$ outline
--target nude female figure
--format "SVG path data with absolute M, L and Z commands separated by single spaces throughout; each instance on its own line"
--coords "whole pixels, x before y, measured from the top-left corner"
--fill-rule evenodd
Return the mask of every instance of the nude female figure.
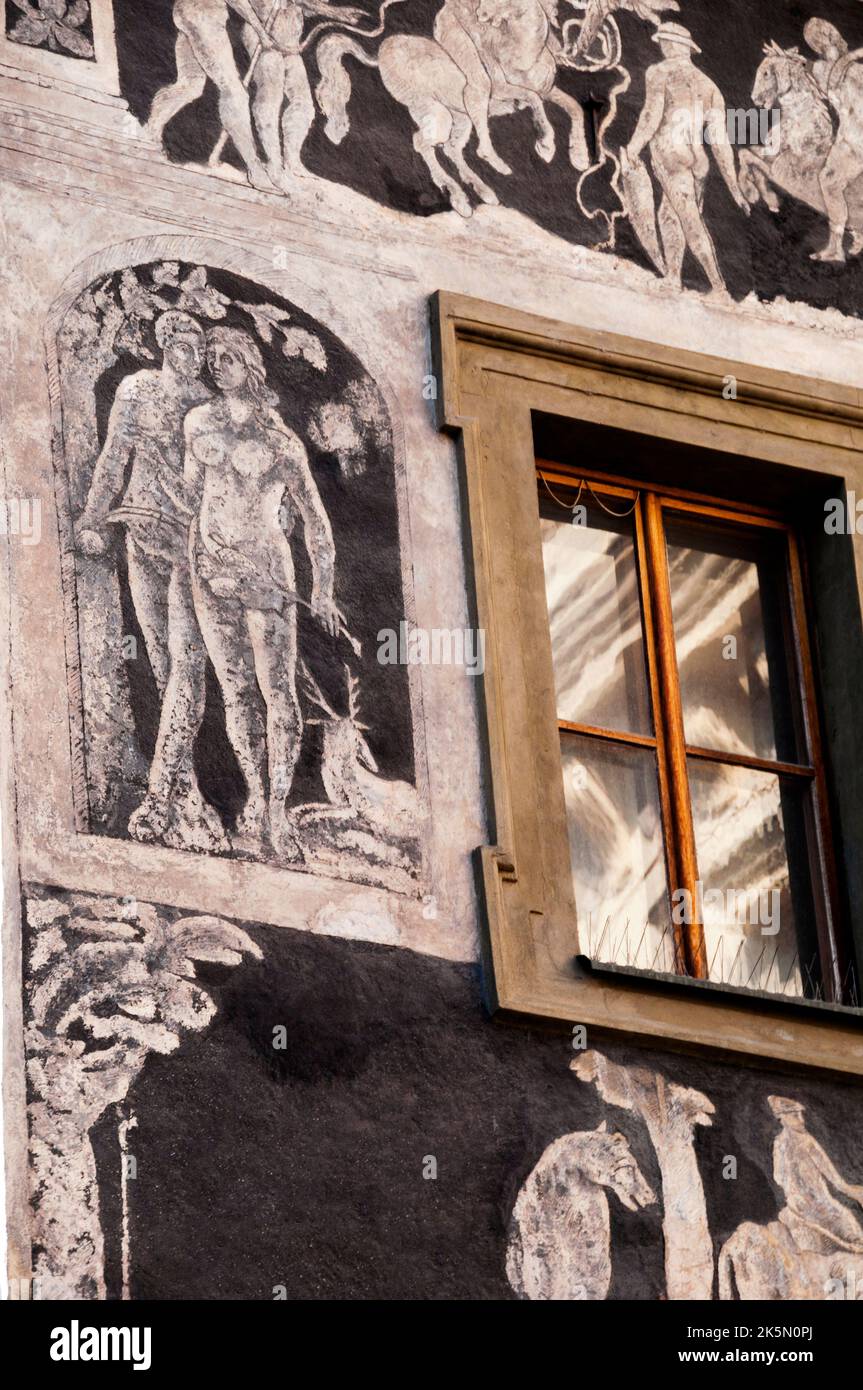
M 312 569 L 311 610 L 327 631 L 337 634 L 339 621 L 334 599 L 335 552 L 330 524 L 311 474 L 304 445 L 284 424 L 276 409 L 276 397 L 267 387 L 260 349 L 247 333 L 230 328 L 213 328 L 207 335 L 207 362 L 219 395 L 188 414 L 185 424 L 185 471 L 187 484 L 201 500 L 190 534 L 192 589 L 198 621 L 224 697 L 227 732 L 249 791 L 237 828 L 237 841 L 260 851 L 269 842 L 278 851 L 291 841 L 284 810 L 300 748 L 302 722 L 296 688 L 297 633 L 295 573 L 287 534 L 299 514 Z M 265 722 L 259 704 L 263 695 Z

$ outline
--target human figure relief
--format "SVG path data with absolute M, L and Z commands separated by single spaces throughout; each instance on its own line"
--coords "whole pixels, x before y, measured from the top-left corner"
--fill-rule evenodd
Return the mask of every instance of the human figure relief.
M 160 143 L 166 126 L 179 111 L 201 96 L 208 78 L 214 83 L 219 95 L 219 114 L 225 131 L 232 140 L 254 186 L 265 191 L 273 192 L 274 182 L 257 152 L 253 133 L 248 94 L 239 74 L 228 32 L 229 11 L 235 11 L 255 35 L 257 42 L 264 51 L 277 48 L 276 42 L 263 24 L 250 0 L 174 0 L 173 19 L 178 32 L 175 51 L 177 74 L 176 80 L 156 93 L 144 132 L 155 142 Z M 281 165 L 280 159 L 273 174 L 276 178 Z
M 862 71 L 855 53 L 835 58 L 823 57 L 811 64 L 797 48 L 783 49 L 772 41 L 764 46 L 764 57 L 753 80 L 752 101 L 762 109 L 779 109 L 781 115 L 771 139 L 762 146 L 743 149 L 740 155 L 740 185 L 752 205 L 762 200 L 771 211 L 778 214 L 781 204 L 774 189 L 779 188 L 830 218 L 824 187 L 834 183 L 834 227 L 824 251 L 813 253 L 814 258 L 832 259 L 832 252 L 838 250 L 844 258 L 844 235 L 837 235 L 845 219 L 852 256 L 863 250 L 863 175 L 852 176 L 856 158 L 834 156 L 837 140 L 827 90 L 850 94 Z M 806 28 L 807 41 L 815 51 L 838 53 L 840 42 L 833 27 L 815 19 Z
M 332 142 L 339 145 L 350 129 L 351 78 L 343 63 L 347 55 L 379 70 L 384 86 L 395 99 L 407 107 L 416 130 L 412 141 L 437 187 L 449 195 L 453 208 L 463 217 L 471 216 L 473 209 L 464 184 L 485 204 L 498 204 L 497 195 L 466 161 L 465 150 L 474 129 L 478 139 L 478 154 L 501 174 L 511 172 L 491 147 L 487 119 L 525 107 L 531 110 L 537 132 L 536 151 L 546 163 L 555 155 L 554 133 L 543 108 L 547 100 L 563 109 L 570 122 L 569 157 L 573 166 L 583 171 L 590 165 L 582 107 L 555 82 L 559 63 L 570 63 L 549 23 L 550 0 L 481 0 L 473 6 L 466 0 L 460 0 L 457 12 L 446 5 L 439 15 L 435 40 L 404 34 L 386 37 L 375 56 L 346 34 L 327 35 L 315 50 L 320 74 L 315 96 L 326 118 L 325 133 Z M 445 155 L 459 175 L 455 180 L 440 162 L 439 152 Z
M 211 394 L 200 378 L 205 346 L 204 331 L 191 315 L 171 310 L 155 320 L 155 336 L 164 358 L 160 370 L 146 369 L 124 378 L 116 392 L 103 447 L 95 465 L 86 505 L 76 526 L 79 550 L 93 558 L 106 554 L 105 527 L 115 521 L 124 525 L 129 584 L 152 673 L 162 700 L 156 748 L 151 766 L 147 796 L 129 820 L 129 833 L 143 841 L 161 840 L 175 847 L 217 850 L 226 847 L 220 819 L 200 794 L 192 758 L 192 745 L 204 704 L 205 654 L 192 603 L 186 542 L 190 517 L 183 482 L 184 419 L 188 411 L 208 399 Z
M 720 1299 L 826 1300 L 832 1283 L 840 1281 L 849 1289 L 863 1289 L 863 1226 L 855 1212 L 839 1198 L 844 1197 L 863 1208 L 863 1185 L 846 1182 L 816 1139 L 806 1129 L 804 1106 L 793 1099 L 770 1095 L 768 1105 L 781 1126 L 773 1147 L 774 1179 L 786 1198 L 777 1219 L 764 1227 L 751 1222 L 742 1223 L 721 1249 L 719 1260 Z
M 207 336 L 207 362 L 220 395 L 190 412 L 185 423 L 186 485 L 200 500 L 191 535 L 192 586 L 196 613 L 224 697 L 227 732 L 245 780 L 248 796 L 236 829 L 239 846 L 265 850 L 268 838 L 276 851 L 293 844 L 284 810 L 300 748 L 302 724 L 296 687 L 297 628 L 294 566 L 287 536 L 297 515 L 302 519 L 313 576 L 311 610 L 327 631 L 336 636 L 340 622 L 334 599 L 335 552 L 331 528 L 309 469 L 305 448 L 278 416 L 275 395 L 268 389 L 261 351 L 249 335 L 237 329 L 213 328 Z M 266 728 L 260 714 L 259 691 L 265 703 Z
M 252 114 L 268 163 L 269 177 L 285 192 L 289 191 L 291 177 L 302 177 L 306 172 L 301 161 L 302 148 L 315 117 L 314 102 L 302 52 L 301 40 L 306 17 L 313 15 L 353 24 L 364 19 L 363 9 L 332 4 L 327 0 L 250 0 L 250 4 L 271 38 L 271 45 L 262 47 L 258 28 L 248 23 L 243 26 L 242 38 L 250 63 L 254 64 Z
M 822 19 L 812 19 L 805 27 L 804 36 L 810 48 L 820 56 L 812 66 L 813 78 L 838 117 L 838 127 L 831 149 L 819 174 L 819 184 L 829 223 L 827 246 L 811 255 L 814 260 L 845 262 L 844 236 L 849 224 L 848 191 L 863 174 L 863 48 L 851 52 L 836 27 Z M 858 254 L 863 248 L 863 235 L 858 227 L 852 234 L 852 254 Z
M 445 0 L 435 18 L 433 32 L 436 41 L 464 75 L 463 101 L 465 110 L 477 135 L 477 155 L 499 173 L 510 174 L 511 169 L 495 150 L 489 129 L 489 111 L 492 89 L 491 77 L 480 51 L 477 7 L 473 0 Z
M 596 1130 L 567 1134 L 549 1144 L 522 1186 L 512 1212 L 506 1260 L 507 1278 L 516 1295 L 527 1300 L 594 1301 L 606 1299 L 611 1282 L 610 1218 L 606 1189 L 612 1191 L 627 1210 L 634 1211 L 654 1203 L 657 1198 L 642 1174 L 624 1135 L 608 1132 L 604 1121 Z
M 678 288 L 682 283 L 682 269 L 686 248 L 690 249 L 704 270 L 714 294 L 725 297 L 727 292 L 713 244 L 702 214 L 705 181 L 710 167 L 705 145 L 704 126 L 710 128 L 712 149 L 720 172 L 734 201 L 748 215 L 750 207 L 738 184 L 733 152 L 728 138 L 725 100 L 714 82 L 694 65 L 693 55 L 701 52 L 686 28 L 676 22 L 661 25 L 652 38 L 659 46 L 664 59 L 647 70 L 644 105 L 636 129 L 621 159 L 625 167 L 636 168 L 644 150 L 649 147 L 652 168 L 663 192 L 658 217 L 667 275 Z

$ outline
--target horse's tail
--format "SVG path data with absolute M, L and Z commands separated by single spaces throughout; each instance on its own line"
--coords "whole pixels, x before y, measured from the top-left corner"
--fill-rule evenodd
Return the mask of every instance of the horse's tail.
M 320 76 L 315 91 L 316 100 L 326 118 L 325 133 L 334 144 L 340 144 L 347 134 L 350 126 L 347 108 L 351 92 L 351 77 L 344 65 L 344 58 L 349 55 L 369 66 L 378 67 L 378 60 L 376 56 L 367 52 L 351 37 L 343 33 L 329 34 L 319 43 L 316 53 Z

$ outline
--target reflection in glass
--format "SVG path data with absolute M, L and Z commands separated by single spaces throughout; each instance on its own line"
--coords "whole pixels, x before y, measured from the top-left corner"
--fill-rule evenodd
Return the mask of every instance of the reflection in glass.
M 765 772 L 689 759 L 689 775 L 709 974 L 712 980 L 792 996 L 816 994 L 819 976 L 817 939 L 807 843 L 810 789 L 807 783 Z
M 646 674 L 638 581 L 632 518 L 614 519 L 588 498 L 578 516 L 585 524 L 573 524 L 564 510 L 547 497 L 541 504 L 541 530 L 559 719 L 624 732 L 652 733 Z M 615 507 L 624 510 L 629 504 L 614 498 Z
M 655 755 L 652 750 L 617 745 L 563 732 L 561 748 L 573 880 L 582 947 L 591 958 L 655 970 L 675 971 Z
M 686 739 L 690 745 L 774 760 L 797 762 L 800 751 L 795 733 L 787 654 L 789 628 L 784 537 L 767 530 L 755 537 L 734 530 L 693 523 L 675 518 L 666 525 L 671 594 Z

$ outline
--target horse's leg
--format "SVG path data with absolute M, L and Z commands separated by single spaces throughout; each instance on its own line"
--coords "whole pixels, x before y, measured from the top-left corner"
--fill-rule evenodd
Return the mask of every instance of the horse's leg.
M 741 189 L 750 205 L 755 206 L 763 196 L 759 182 L 755 176 L 756 169 L 751 152 L 747 149 L 741 149 L 739 157 L 738 181 Z
M 580 103 L 557 86 L 553 86 L 547 94 L 547 99 L 564 110 L 570 119 L 569 159 L 572 165 L 579 171 L 588 170 L 591 162 L 585 131 L 585 112 Z
M 535 144 L 536 153 L 544 162 L 549 163 L 554 157 L 556 147 L 555 134 L 545 110 L 542 98 L 535 93 L 522 89 L 518 93 L 518 100 L 522 102 L 527 106 L 531 113 L 537 138 Z
M 482 202 L 489 205 L 497 205 L 499 201 L 493 190 L 467 164 L 464 152 L 472 131 L 472 126 L 468 116 L 460 112 L 451 112 L 452 122 L 452 133 L 443 146 L 444 151 L 454 165 L 463 181 L 474 190 Z
M 532 114 L 537 137 L 535 148 L 538 156 L 548 164 L 553 159 L 556 147 L 555 134 L 546 112 L 542 98 L 532 93 L 526 93 L 524 99 Z
M 476 133 L 478 157 L 501 174 L 510 175 L 511 169 L 494 149 L 489 128 L 489 107 L 492 95 L 492 80 L 472 37 L 464 27 L 454 6 L 444 4 L 437 13 L 433 30 L 434 38 L 464 77 L 462 101 Z
M 750 149 L 743 149 L 740 153 L 740 173 L 739 180 L 741 188 L 750 204 L 755 205 L 760 199 L 764 201 L 769 210 L 776 215 L 780 209 L 780 202 L 770 182 L 770 165 Z
M 554 131 L 545 112 L 542 96 L 536 91 L 513 83 L 503 82 L 496 82 L 493 91 L 494 102 L 511 102 L 523 105 L 530 109 L 537 137 L 535 147 L 537 154 L 547 163 L 553 159 L 556 145 Z
M 447 174 L 438 159 L 437 147 L 446 145 L 452 136 L 453 114 L 439 102 L 428 101 L 419 109 L 416 104 L 409 108 L 412 119 L 418 128 L 413 138 L 414 148 L 423 160 L 436 186 L 449 195 L 453 209 L 466 219 L 472 215 L 473 208 L 463 188 Z

